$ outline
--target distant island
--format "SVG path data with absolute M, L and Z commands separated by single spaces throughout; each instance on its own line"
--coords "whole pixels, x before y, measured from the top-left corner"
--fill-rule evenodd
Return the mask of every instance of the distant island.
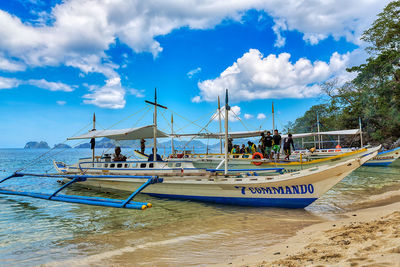
M 102 138 L 96 142 L 95 148 L 114 148 L 117 144 L 123 148 L 127 148 L 140 149 L 140 140 L 126 140 L 117 142 L 117 143 L 107 138 Z M 207 149 L 207 144 L 203 142 L 198 140 L 191 140 L 189 143 L 188 141 L 174 140 L 174 146 L 176 150 L 180 150 L 184 149 L 189 150 L 194 147 L 197 149 Z M 36 141 L 32 141 L 25 144 L 25 149 L 51 149 L 47 142 L 43 141 L 38 142 Z M 55 144 L 53 148 L 56 149 L 84 148 L 88 149 L 92 145 L 88 142 L 72 147 L 70 145 L 62 143 Z M 157 142 L 157 146 L 161 149 L 171 150 L 171 140 L 162 142 Z M 248 139 L 235 139 L 234 142 L 236 144 L 247 144 Z M 216 149 L 220 147 L 219 142 L 208 145 L 208 150 L 209 149 Z M 146 148 L 152 147 L 153 145 L 152 139 L 146 139 Z
M 67 149 L 72 148 L 72 147 L 66 144 L 60 143 L 53 146 L 55 147 L 53 148 L 58 149 Z
M 27 142 L 24 148 L 25 149 L 50 149 L 50 148 L 47 142 L 43 141 L 38 142 L 34 141 L 30 141 L 32 142 Z

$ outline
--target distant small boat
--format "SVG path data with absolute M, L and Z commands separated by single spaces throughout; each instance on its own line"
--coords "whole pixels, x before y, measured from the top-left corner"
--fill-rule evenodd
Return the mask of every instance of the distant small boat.
M 370 160 L 363 164 L 363 166 L 388 166 L 400 157 L 400 147 L 397 147 L 397 148 L 385 151 L 379 152 L 378 155 Z

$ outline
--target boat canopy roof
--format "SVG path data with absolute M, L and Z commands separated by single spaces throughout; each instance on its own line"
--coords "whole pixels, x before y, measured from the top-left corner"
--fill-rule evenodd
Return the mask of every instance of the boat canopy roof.
M 332 131 L 307 133 L 293 134 L 292 135 L 293 138 L 300 138 L 313 136 L 324 135 L 355 135 L 360 133 L 360 129 L 351 129 L 349 130 L 344 130 Z M 267 130 L 260 130 L 258 131 L 236 132 L 228 132 L 228 136 L 233 139 L 242 138 L 257 137 L 261 136 L 261 133 L 267 134 Z M 175 134 L 174 136 L 179 138 L 182 137 L 194 137 L 204 139 L 216 139 L 224 137 L 224 133 L 200 133 L 196 134 Z M 288 136 L 286 135 L 282 135 L 283 138 Z
M 82 135 L 71 137 L 67 140 L 86 139 L 105 137 L 115 140 L 134 140 L 144 138 L 144 139 L 153 138 L 154 125 L 149 125 L 141 127 L 124 129 L 106 130 L 94 130 Z M 157 138 L 169 137 L 169 135 L 157 129 Z

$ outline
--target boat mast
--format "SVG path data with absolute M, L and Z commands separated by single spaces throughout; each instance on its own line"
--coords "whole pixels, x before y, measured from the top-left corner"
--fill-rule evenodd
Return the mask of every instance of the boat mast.
M 174 135 L 173 120 L 173 114 L 171 114 L 171 135 L 172 133 L 171 138 L 171 151 L 172 149 L 171 154 L 173 155 L 175 150 L 174 149 Z
M 154 125 L 153 130 L 153 162 L 157 153 L 157 119 L 157 100 L 156 89 L 155 87 L 154 104 L 154 117 L 153 121 Z
M 228 171 L 228 111 L 230 110 L 230 106 L 228 104 L 228 89 L 226 89 L 225 114 L 225 165 L 224 174 L 227 175 Z
M 319 149 L 321 149 L 321 136 L 319 135 L 320 129 L 319 116 L 317 111 L 317 127 L 318 137 L 318 141 Z
M 274 105 L 272 100 L 272 133 L 274 133 L 275 127 L 274 112 Z
M 93 162 L 92 164 L 94 168 L 95 154 L 95 145 L 93 145 L 92 154 L 92 162 Z M 95 131 L 96 127 L 95 128 L 96 121 L 95 112 L 93 115 L 93 127 L 92 131 Z
M 153 133 L 153 138 L 154 142 L 153 147 L 153 160 L 155 161 L 157 160 L 154 160 L 157 153 L 157 115 L 157 106 L 162 108 L 166 109 L 168 108 L 157 103 L 157 99 L 156 88 L 155 89 L 154 102 L 152 102 L 145 100 L 145 102 L 149 104 L 154 105 L 154 114 L 153 118 L 154 122 Z
M 219 122 L 219 126 L 220 138 L 219 136 L 220 142 L 220 154 L 222 154 L 222 136 L 221 138 L 222 130 L 221 114 L 220 101 L 220 99 L 218 95 L 218 110 Z
M 362 126 L 361 117 L 359 117 L 359 123 L 360 137 L 360 143 L 361 147 L 360 148 L 364 147 L 363 146 L 363 141 L 362 130 Z

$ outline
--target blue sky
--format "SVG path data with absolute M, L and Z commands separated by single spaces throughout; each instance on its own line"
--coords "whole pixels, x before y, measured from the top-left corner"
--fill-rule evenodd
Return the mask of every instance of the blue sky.
M 0 147 L 23 147 L 26 142 L 45 140 L 51 145 L 61 142 L 89 123 L 95 111 L 99 128 L 106 128 L 140 110 L 144 110 L 113 128 L 138 126 L 152 123 L 151 114 L 143 100 L 153 98 L 154 88 L 157 88 L 159 102 L 169 107 L 160 118 L 160 128 L 169 132 L 169 127 L 163 116 L 169 120 L 172 111 L 192 121 L 205 126 L 216 108 L 218 95 L 222 96 L 225 88 L 230 90 L 231 104 L 241 120 L 231 117 L 230 130 L 254 130 L 260 128 L 271 128 L 271 102 L 274 101 L 277 127 L 281 129 L 288 121 L 293 121 L 313 105 L 321 102 L 320 83 L 335 78 L 340 85 L 352 77 L 344 69 L 363 62 L 367 56 L 363 49 L 366 45 L 358 38 L 368 27 L 388 1 L 316 1 L 311 5 L 296 1 L 172 1 L 101 1 L 77 0 L 65 1 L 23 0 L 17 1 L 1 1 L 0 6 L 0 132 Z M 186 126 L 189 122 L 175 114 L 175 130 Z M 198 132 L 198 126 L 190 125 L 181 131 Z M 218 129 L 218 122 L 212 122 L 208 129 L 213 132 Z

